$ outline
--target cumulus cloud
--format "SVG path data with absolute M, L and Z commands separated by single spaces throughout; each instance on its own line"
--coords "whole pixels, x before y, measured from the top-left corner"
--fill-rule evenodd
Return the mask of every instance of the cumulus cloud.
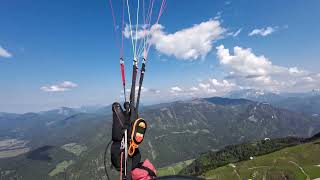
M 190 88 L 191 93 L 192 92 L 196 92 L 199 91 L 199 88 L 194 86 Z
M 208 89 L 210 86 L 210 84 L 208 83 L 199 83 L 199 87 L 202 89 Z
M 160 93 L 160 90 L 152 88 L 147 88 L 143 86 L 141 88 L 141 92 L 143 93 L 158 94 Z M 126 91 L 128 93 L 130 93 L 131 89 L 132 88 L 127 88 Z M 139 86 L 136 86 L 135 89 L 136 92 L 138 92 L 139 88 Z M 121 93 L 123 93 L 122 90 Z
M 79 86 L 75 83 L 70 81 L 65 81 L 59 84 L 47 86 L 44 86 L 40 88 L 42 91 L 49 92 L 61 92 L 68 91 L 74 88 L 78 87 Z
M 219 82 L 217 79 L 210 79 L 211 82 L 214 87 L 219 88 L 230 88 L 235 86 L 235 84 L 233 83 L 228 82 L 227 80 L 223 80 Z
M 217 19 L 212 19 L 201 23 L 193 25 L 193 26 L 188 28 L 182 29 L 173 33 L 168 33 L 164 31 L 165 27 L 159 24 L 153 25 L 148 31 L 144 30 L 142 26 L 140 27 L 137 35 L 138 39 L 146 36 L 150 37 L 149 41 L 155 48 L 159 52 L 168 56 L 173 56 L 178 59 L 187 60 L 195 60 L 200 58 L 204 58 L 213 48 L 213 43 L 217 40 L 223 38 L 223 35 L 226 31 L 226 29 L 222 27 L 220 21 Z M 130 30 L 127 25 L 124 31 L 125 37 L 130 38 Z
M 226 80 L 218 80 L 214 78 L 207 80 L 207 83 L 199 83 L 199 87 L 203 89 L 204 91 L 201 93 L 205 93 L 210 94 L 215 93 L 215 95 L 221 95 L 225 93 L 226 92 L 233 90 L 237 88 L 237 85 Z
M 251 36 L 257 35 L 266 36 L 271 34 L 276 31 L 276 28 L 278 27 L 270 27 L 269 25 L 269 27 L 257 29 L 252 30 L 248 35 Z
M 225 69 L 229 74 L 228 79 L 232 79 L 238 84 L 248 87 L 252 88 L 265 89 L 276 91 L 287 90 L 293 90 L 293 87 L 295 91 L 304 90 L 311 90 L 309 88 L 319 87 L 320 83 L 319 73 L 311 73 L 307 71 L 300 69 L 296 67 L 287 67 L 274 65 L 269 59 L 262 55 L 259 56 L 253 53 L 252 49 L 239 47 L 237 46 L 233 48 L 233 56 L 229 50 L 222 45 L 217 47 L 217 56 L 220 63 Z
M 218 80 L 214 78 L 203 81 L 189 88 L 182 88 L 177 86 L 173 87 L 170 88 L 169 92 L 175 95 L 184 96 L 202 96 L 200 97 L 207 96 L 217 96 L 222 95 L 229 91 L 237 89 L 238 87 L 237 85 L 226 80 Z
M 138 25 L 137 39 L 139 39 L 143 38 L 148 35 L 150 35 L 150 32 L 146 30 L 149 27 L 146 25 Z M 131 38 L 130 26 L 127 24 L 126 23 L 123 33 L 126 38 Z M 135 39 L 136 32 L 135 30 L 137 26 L 132 26 L 132 35 Z
M 223 34 L 226 30 L 223 28 L 218 20 L 208 20 L 210 21 L 203 22 L 199 24 L 193 25 L 195 26 L 189 28 L 183 29 L 172 34 L 168 34 L 163 31 L 164 27 L 160 24 L 154 25 L 151 29 L 152 38 L 151 36 L 151 42 L 159 52 L 169 56 L 174 56 L 179 59 L 190 60 L 194 60 L 200 57 L 204 58 L 212 49 L 213 43 L 217 40 L 221 38 Z
M 238 46 L 234 47 L 234 55 L 230 55 L 229 49 L 224 48 L 224 47 L 225 46 L 221 45 L 217 47 L 217 55 L 219 60 L 221 64 L 231 68 L 234 71 L 241 74 L 252 75 L 266 75 L 269 71 L 273 70 L 273 66 L 271 62 L 263 56 L 257 56 L 253 54 L 251 49 L 244 49 Z
M 170 92 L 174 94 L 183 92 L 182 88 L 178 87 L 179 86 L 175 86 L 170 88 Z
M 212 88 L 210 83 L 199 83 L 198 86 L 200 90 L 201 88 L 202 92 L 209 93 L 214 93 L 218 91 L 213 87 Z
M 0 57 L 8 58 L 12 57 L 12 55 L 9 51 L 5 49 L 1 46 L 0 47 Z

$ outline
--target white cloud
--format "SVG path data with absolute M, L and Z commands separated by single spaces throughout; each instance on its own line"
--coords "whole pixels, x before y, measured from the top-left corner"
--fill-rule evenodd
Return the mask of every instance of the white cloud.
M 219 82 L 217 79 L 212 79 L 210 80 L 213 86 L 217 88 L 230 88 L 235 86 L 235 84 L 231 83 L 226 80 L 223 80 Z
M 201 88 L 201 93 L 208 94 L 209 92 L 209 94 L 217 92 L 217 91 L 209 82 L 207 83 L 199 83 L 198 86 L 200 90 Z
M 137 39 L 141 39 L 141 38 L 145 37 L 145 36 L 150 34 L 151 33 L 144 28 L 148 28 L 147 27 L 146 25 L 138 25 L 138 28 Z M 126 38 L 131 38 L 130 26 L 127 24 L 126 23 L 123 33 Z M 132 35 L 135 39 L 135 32 L 136 32 L 135 30 L 137 26 L 132 26 Z
M 241 33 L 242 29 L 241 27 L 240 29 L 239 29 L 231 35 L 234 37 L 236 37 Z
M 203 89 L 207 89 L 210 88 L 210 84 L 208 83 L 199 83 L 199 87 Z
M 194 86 L 190 87 L 192 88 L 181 88 L 177 86 L 173 87 L 170 88 L 169 92 L 176 96 L 178 95 L 181 96 L 189 96 L 187 97 L 194 96 L 199 97 L 212 96 L 216 95 L 217 96 L 225 94 L 225 93 L 238 88 L 238 86 L 237 85 L 226 80 L 218 80 L 214 78 L 203 81 Z
M 4 49 L 1 45 L 0 47 L 0 57 L 8 58 L 12 57 L 12 55 L 9 51 L 8 53 L 8 50 Z
M 301 70 L 296 67 L 291 67 L 290 69 L 289 67 L 289 72 L 292 74 L 303 74 L 306 72 L 302 70 Z
M 170 92 L 174 94 L 179 93 L 184 91 L 179 87 L 177 86 L 172 87 L 170 88 Z
M 155 48 L 159 52 L 168 56 L 174 56 L 178 59 L 187 60 L 195 60 L 201 58 L 203 58 L 212 50 L 213 44 L 216 40 L 223 38 L 223 34 L 227 31 L 221 25 L 219 20 L 212 19 L 201 23 L 193 25 L 193 26 L 188 28 L 182 29 L 171 34 L 164 31 L 165 27 L 159 24 L 153 25 L 148 31 L 144 30 L 142 26 L 139 27 L 138 34 L 138 39 L 142 38 L 148 35 L 150 37 L 149 41 Z M 130 38 L 130 31 L 127 25 L 124 31 L 125 38 Z
M 179 59 L 190 60 L 194 60 L 200 58 L 198 57 L 204 58 L 212 49 L 213 43 L 217 40 L 221 38 L 223 34 L 226 30 L 223 28 L 218 20 L 208 20 L 210 21 L 203 22 L 199 24 L 193 25 L 195 26 L 189 28 L 183 29 L 172 34 L 168 34 L 163 31 L 164 27 L 158 24 L 153 26 L 151 29 L 151 35 L 152 33 L 151 42 L 159 52 L 169 56 L 174 56 Z
M 148 89 L 142 86 L 141 88 L 141 92 L 147 92 L 148 90 Z M 139 86 L 136 86 L 135 91 L 138 92 L 139 88 Z
M 130 32 L 130 28 L 128 24 L 127 23 L 124 29 L 123 34 L 126 38 L 131 38 Z
M 193 92 L 199 91 L 199 88 L 194 86 L 190 88 L 190 91 Z
M 143 86 L 141 88 L 141 92 L 144 93 L 159 94 L 160 92 L 160 90 L 152 88 L 147 88 Z M 128 93 L 130 93 L 131 89 L 132 88 L 127 88 L 126 91 Z M 139 88 L 139 86 L 136 86 L 135 89 L 136 92 L 138 92 Z M 122 90 L 121 93 L 123 93 Z
M 236 72 L 241 74 L 252 75 L 265 75 L 270 71 L 273 69 L 272 64 L 270 61 L 263 56 L 257 56 L 253 54 L 251 49 L 244 49 L 238 46 L 234 47 L 234 56 L 230 55 L 229 49 L 224 48 L 224 47 L 225 46 L 221 45 L 217 47 L 217 54 L 221 64 L 231 68 L 234 74 L 234 72 Z
M 265 36 L 269 35 L 274 32 L 276 31 L 277 27 L 270 27 L 269 25 L 269 27 L 257 29 L 252 30 L 248 35 L 250 36 L 257 35 Z
M 220 12 L 217 12 L 216 17 L 215 15 L 214 20 L 216 20 L 221 19 L 222 11 L 218 11 Z
M 259 89 L 265 89 L 275 91 L 288 90 L 295 91 L 299 91 L 309 90 L 316 87 L 319 87 L 320 83 L 320 79 L 317 73 L 311 73 L 307 71 L 299 69 L 296 67 L 288 67 L 273 65 L 271 61 L 263 55 L 259 56 L 255 55 L 252 51 L 252 49 L 247 49 L 237 46 L 233 48 L 233 55 L 230 54 L 229 49 L 226 49 L 223 45 L 217 46 L 217 56 L 220 63 L 229 73 L 229 79 L 234 80 L 237 84 L 241 84 L 243 86 Z
M 230 82 L 227 80 L 218 80 L 214 78 L 208 80 L 210 84 L 209 92 L 210 94 L 210 89 L 215 89 L 216 91 L 214 92 L 218 95 L 221 95 L 225 93 L 238 88 L 238 86 L 234 83 Z
M 44 86 L 40 88 L 42 91 L 49 92 L 62 92 L 70 90 L 79 86 L 77 84 L 70 81 L 65 81 L 61 83 L 56 85 Z

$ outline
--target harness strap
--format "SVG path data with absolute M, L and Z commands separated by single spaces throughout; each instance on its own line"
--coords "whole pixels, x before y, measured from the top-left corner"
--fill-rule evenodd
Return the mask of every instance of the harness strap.
M 142 163 L 139 163 L 137 168 L 142 169 L 148 172 L 148 174 L 152 179 L 156 177 L 158 176 L 154 173 L 156 172 L 154 172 L 149 168 L 142 165 Z

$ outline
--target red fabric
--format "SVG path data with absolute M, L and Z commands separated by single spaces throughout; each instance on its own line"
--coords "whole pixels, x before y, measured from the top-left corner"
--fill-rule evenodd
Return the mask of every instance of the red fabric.
M 139 136 L 137 136 L 136 139 L 137 142 L 141 142 L 143 139 L 143 137 Z
M 125 87 L 125 74 L 124 65 L 125 64 L 121 63 L 121 70 L 122 82 Z
M 137 168 L 136 167 L 133 171 L 132 169 L 131 175 L 132 173 L 132 180 L 150 180 L 151 178 L 146 170 L 141 169 Z M 143 162 L 142 166 L 149 168 L 151 170 L 156 174 L 157 174 L 155 167 L 154 167 L 148 159 L 147 159 Z

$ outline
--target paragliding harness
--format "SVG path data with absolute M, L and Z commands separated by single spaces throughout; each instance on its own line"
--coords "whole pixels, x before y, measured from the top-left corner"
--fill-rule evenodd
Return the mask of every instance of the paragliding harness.
M 147 125 L 146 121 L 139 116 L 139 108 L 140 98 L 145 71 L 146 60 L 151 46 L 150 36 L 144 36 L 137 49 L 139 17 L 139 4 L 140 0 L 137 0 L 137 6 L 135 34 L 135 41 L 133 35 L 132 30 L 129 0 L 126 0 L 126 7 L 127 5 L 129 23 L 130 33 L 134 58 L 133 59 L 133 65 L 132 80 L 129 103 L 126 98 L 125 70 L 124 65 L 124 42 L 123 44 L 124 36 L 124 18 L 125 0 L 122 0 L 122 33 L 121 46 L 118 37 L 116 37 L 118 47 L 120 48 L 120 65 L 123 91 L 125 102 L 122 109 L 120 104 L 116 102 L 112 104 L 113 117 L 112 134 L 111 157 L 111 163 L 120 173 L 120 179 L 131 180 L 131 171 L 136 168 L 144 169 L 149 175 L 152 178 L 156 177 L 155 172 L 142 165 L 147 163 L 140 163 L 141 155 L 138 146 L 142 143 L 146 133 Z M 143 9 L 143 16 L 144 24 L 150 27 L 153 7 L 155 0 L 150 0 L 148 11 L 146 17 L 144 13 L 144 1 L 142 1 Z M 138 67 L 138 58 L 143 53 L 142 65 L 141 68 L 139 81 L 137 99 L 135 91 Z M 117 25 L 113 7 L 112 0 L 109 0 L 113 21 L 114 31 L 117 35 Z M 161 6 L 159 12 L 156 22 L 157 25 L 166 5 L 166 0 L 162 0 Z M 107 150 L 111 142 L 111 140 L 106 147 L 104 161 L 105 171 L 108 178 L 109 179 L 106 166 L 106 158 Z M 144 31 L 145 33 L 148 27 L 144 25 Z
M 132 169 L 137 166 L 140 161 L 141 157 L 138 147 L 143 140 L 145 131 L 147 127 L 146 122 L 141 118 L 138 119 L 131 123 L 130 122 L 129 116 L 127 116 L 127 111 L 123 111 L 119 103 L 114 103 L 112 107 L 113 113 L 112 139 L 113 142 L 111 148 L 111 160 L 112 164 L 120 173 L 127 174 L 127 169 L 129 173 L 130 169 L 126 168 L 126 165 L 130 166 L 125 160 L 129 157 L 132 161 Z M 127 134 L 132 134 L 130 135 Z
M 138 96 L 136 105 L 134 107 L 135 93 L 135 82 L 137 71 L 136 65 L 134 65 L 133 77 L 132 86 L 130 97 L 130 102 L 124 102 L 124 110 L 119 103 L 115 102 L 112 106 L 113 115 L 112 134 L 111 156 L 111 160 L 112 164 L 120 173 L 120 179 L 131 179 L 131 170 L 138 168 L 142 169 L 148 172 L 150 177 L 156 177 L 155 173 L 147 167 L 142 166 L 142 163 L 140 163 L 141 157 L 138 147 L 142 143 L 146 133 L 147 125 L 146 121 L 142 118 L 138 116 L 139 99 L 141 91 L 142 83 L 144 78 L 145 66 L 145 59 L 144 61 L 141 70 L 139 83 Z

